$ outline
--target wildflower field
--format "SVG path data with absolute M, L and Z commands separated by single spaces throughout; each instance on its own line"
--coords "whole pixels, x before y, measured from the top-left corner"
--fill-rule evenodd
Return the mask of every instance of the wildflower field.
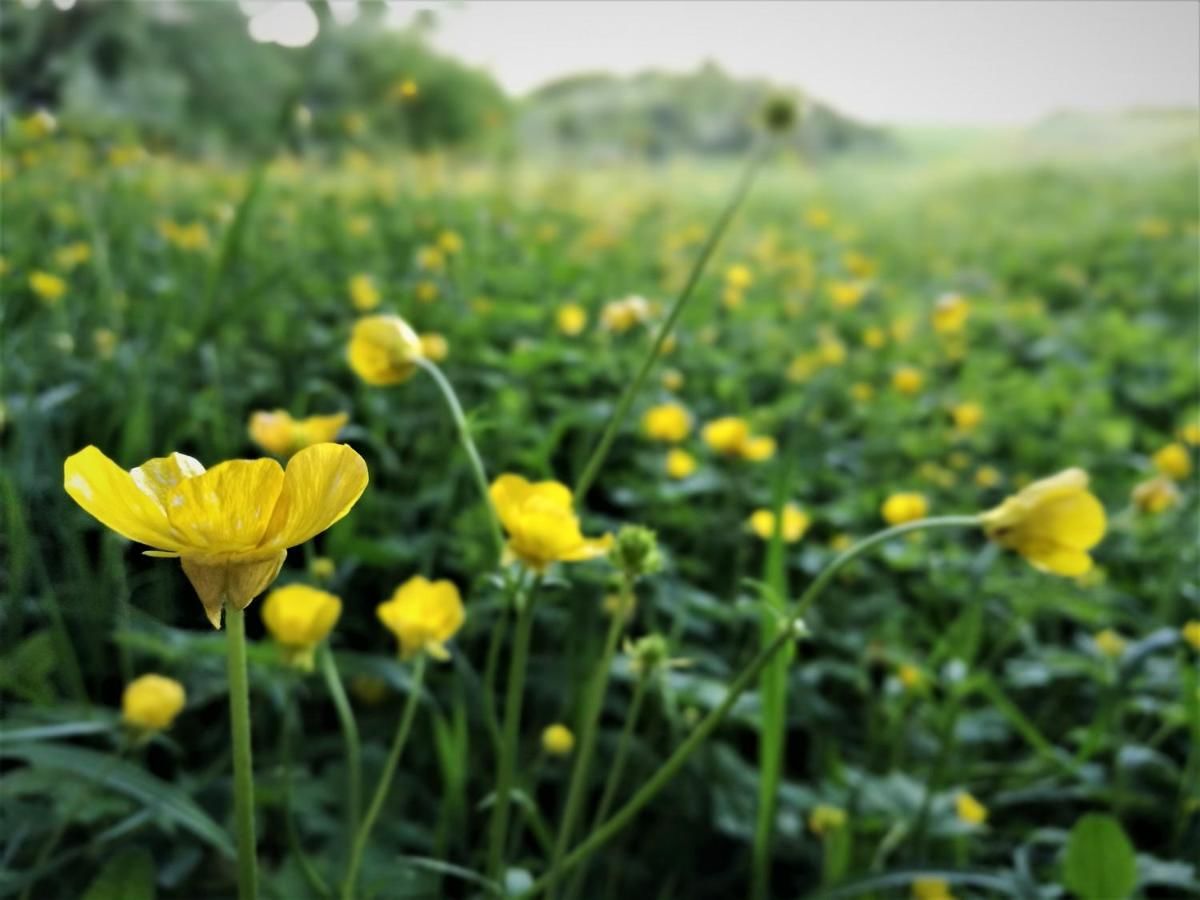
M 0 896 L 55 898 L 679 897 L 1164 898 L 1200 894 L 1200 582 L 1197 577 L 1199 204 L 1194 147 L 1138 161 L 977 165 L 841 163 L 822 168 L 773 145 L 769 127 L 744 162 L 571 170 L 426 155 L 273 153 L 259 163 L 198 161 L 75 135 L 35 115 L 6 132 L 3 157 L 2 418 L 3 569 Z

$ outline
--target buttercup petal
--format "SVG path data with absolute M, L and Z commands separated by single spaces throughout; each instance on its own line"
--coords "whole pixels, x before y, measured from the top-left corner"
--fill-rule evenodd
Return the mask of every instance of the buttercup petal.
M 303 543 L 331 526 L 347 514 L 362 494 L 369 480 L 366 462 L 349 445 L 318 444 L 300 451 L 288 462 L 281 493 L 264 540 L 264 546 L 287 548 Z
M 138 488 L 155 499 L 159 506 L 165 509 L 168 495 L 173 487 L 185 479 L 194 477 L 204 474 L 206 468 L 193 457 L 173 452 L 170 456 L 152 459 L 131 470 L 130 474 Z
M 1093 560 L 1085 551 L 1050 543 L 1034 542 L 1022 545 L 1018 549 L 1028 562 L 1040 570 L 1063 576 L 1079 576 L 1087 573 L 1093 567 Z
M 87 512 L 107 527 L 130 540 L 164 550 L 180 550 L 183 545 L 171 528 L 162 506 L 149 494 L 139 488 L 132 475 L 119 467 L 94 446 L 90 446 L 68 458 L 64 464 L 64 489 Z
M 173 527 L 187 545 L 207 557 L 218 557 L 223 554 L 251 552 L 260 545 L 283 489 L 284 474 L 278 463 L 271 459 L 235 460 L 222 463 L 198 476 L 182 480 L 168 493 L 166 501 L 167 515 Z

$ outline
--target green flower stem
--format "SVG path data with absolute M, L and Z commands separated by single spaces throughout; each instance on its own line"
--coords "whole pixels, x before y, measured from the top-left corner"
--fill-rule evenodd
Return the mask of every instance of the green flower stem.
M 518 739 L 527 663 L 532 628 L 537 582 L 526 597 L 517 596 L 517 618 L 513 645 L 508 672 L 502 737 L 497 768 L 497 779 L 489 826 L 488 877 L 499 881 L 506 844 L 510 803 L 518 744 Z
M 413 668 L 409 694 L 399 721 L 392 745 L 377 784 L 370 804 L 354 838 L 350 859 L 342 891 L 343 900 L 352 900 L 356 890 L 358 873 L 370 834 L 387 798 L 395 771 L 410 733 L 420 699 L 426 666 L 425 654 L 421 654 L 416 658 Z
M 524 896 L 532 897 L 554 884 L 563 873 L 577 865 L 605 844 L 631 821 L 668 783 L 722 721 L 741 695 L 754 681 L 759 673 L 778 651 L 793 639 L 794 627 L 782 627 L 774 640 L 764 646 L 731 683 L 722 702 L 705 716 L 673 753 L 627 803 L 561 860 L 555 868 L 538 879 Z M 797 625 L 838 571 L 867 550 L 898 536 L 923 529 L 978 526 L 976 516 L 947 516 L 908 522 L 871 535 L 837 556 L 813 582 L 800 598 L 795 611 L 790 617 L 789 626 Z
M 354 835 L 361 820 L 362 802 L 361 751 L 357 724 L 337 669 L 335 657 L 330 647 L 326 645 L 319 649 L 320 665 L 327 689 L 336 711 L 343 737 L 348 783 L 348 792 L 346 800 L 347 835 Z
M 604 694 L 608 684 L 612 660 L 625 623 L 623 610 L 632 604 L 632 590 L 627 577 L 622 588 L 622 609 L 613 613 L 602 652 L 588 682 L 578 727 L 578 743 L 562 819 L 555 842 L 550 872 L 556 872 L 569 844 L 583 802 L 594 747 L 598 721 L 602 710 Z M 551 882 L 547 887 L 548 893 L 553 896 L 555 884 Z
M 497 561 L 502 557 L 504 549 L 504 538 L 496 509 L 491 499 L 489 485 L 484 465 L 471 435 L 469 425 L 453 387 L 437 365 L 430 360 L 420 357 L 414 362 L 430 375 L 441 392 L 454 421 L 463 447 L 468 457 L 477 486 L 488 511 Z
M 238 900 L 254 900 L 257 896 L 257 877 L 254 786 L 245 637 L 245 611 L 225 602 L 225 625 L 228 643 L 228 673 L 234 784 L 235 816 L 238 858 Z
M 658 332 L 654 342 L 634 379 L 627 384 L 602 435 L 575 486 L 574 495 L 582 502 L 598 473 L 634 400 L 640 391 L 672 330 L 696 287 L 709 260 L 715 251 L 734 216 L 742 204 L 773 143 L 766 140 L 752 153 L 729 201 L 714 224 L 682 290 L 672 305 Z

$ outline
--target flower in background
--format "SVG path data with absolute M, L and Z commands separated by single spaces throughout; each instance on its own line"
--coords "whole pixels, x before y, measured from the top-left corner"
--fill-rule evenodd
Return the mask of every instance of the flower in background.
M 801 539 L 811 525 L 811 518 L 795 503 L 787 503 L 783 509 L 781 536 L 784 543 L 793 543 Z M 767 541 L 772 539 L 775 528 L 775 517 L 772 510 L 763 508 L 754 511 L 748 521 L 749 528 L 761 539 Z
M 202 222 L 196 222 L 182 225 L 170 220 L 163 220 L 158 223 L 159 234 L 172 246 L 183 251 L 195 251 L 206 249 L 210 243 L 209 232 Z
M 462 252 L 464 245 L 463 240 L 459 234 L 452 230 L 447 229 L 440 232 L 437 238 L 437 247 L 447 256 L 451 256 L 456 255 Z
M 305 542 L 345 517 L 368 485 L 367 465 L 353 449 L 345 445 L 319 444 L 298 452 L 284 470 L 274 459 L 224 461 L 208 471 L 195 459 L 179 453 L 150 460 L 129 472 L 120 468 L 92 445 L 68 458 L 64 465 L 64 488 L 87 513 L 127 539 L 156 548 L 147 555 L 179 559 L 214 628 L 219 628 L 224 604 L 243 609 L 275 580 L 289 548 Z
M 653 440 L 668 443 L 677 443 L 684 440 L 691 431 L 692 423 L 691 415 L 682 405 L 675 403 L 667 403 L 652 407 L 645 412 L 641 420 L 642 429 L 646 436 Z
M 924 378 L 920 370 L 910 366 L 902 366 L 893 373 L 892 380 L 892 387 L 899 392 L 906 395 L 915 395 L 922 389 Z
M 63 269 L 72 269 L 90 260 L 92 251 L 90 244 L 82 241 L 77 241 L 59 248 L 55 253 L 56 264 Z
M 41 271 L 33 271 L 29 277 L 29 285 L 34 294 L 48 306 L 56 306 L 67 291 L 67 284 L 64 279 L 56 275 Z
M 439 295 L 438 285 L 434 282 L 427 279 L 417 282 L 414 288 L 414 295 L 417 301 L 423 303 L 431 303 L 437 299 Z
M 568 303 L 559 307 L 556 312 L 556 326 L 559 332 L 566 336 L 575 336 L 581 333 L 587 325 L 588 317 L 586 310 L 580 304 Z
M 330 581 L 333 577 L 336 571 L 336 565 L 333 559 L 323 556 L 312 557 L 308 565 L 308 571 L 311 577 L 322 583 Z
M 1200 423 L 1188 423 L 1181 427 L 1178 432 L 1180 439 L 1185 443 L 1192 446 L 1200 446 Z
M 264 600 L 261 614 L 264 625 L 272 637 L 282 648 L 285 662 L 303 671 L 313 670 L 315 648 L 326 638 L 340 617 L 342 609 L 341 599 L 330 593 L 300 584 L 294 584 L 272 590 Z
M 173 679 L 155 674 L 145 674 L 126 685 L 122 697 L 122 719 L 125 724 L 140 732 L 149 733 L 161 731 L 169 727 L 186 704 L 186 693 L 181 683 Z
M 729 266 L 726 270 L 724 276 L 725 283 L 727 287 L 739 291 L 743 291 L 749 288 L 753 283 L 753 275 L 749 267 L 741 263 L 737 263 Z
M 1131 495 L 1134 505 L 1142 512 L 1152 514 L 1158 514 L 1177 504 L 1180 499 L 1180 493 L 1174 482 L 1166 476 L 1159 476 L 1142 482 L 1135 486 Z
M 906 691 L 916 691 L 922 688 L 925 682 L 925 678 L 924 674 L 919 667 L 911 663 L 902 663 L 897 667 L 896 676 L 900 683 Z
M 970 313 L 969 305 L 963 297 L 956 293 L 948 293 L 943 295 L 937 300 L 932 315 L 932 325 L 935 331 L 940 334 L 953 334 L 963 331 Z
M 544 729 L 541 738 L 542 747 L 547 754 L 560 757 L 568 756 L 574 750 L 575 740 L 574 734 L 568 727 L 560 723 L 554 723 Z
M 989 812 L 986 806 L 980 802 L 971 794 L 965 791 L 959 791 L 955 796 L 955 804 L 956 814 L 959 820 L 970 825 L 981 825 L 986 822 Z
M 862 340 L 865 346 L 871 349 L 880 349 L 886 345 L 887 341 L 887 333 L 883 328 L 876 326 L 871 326 L 862 332 Z
M 922 877 L 914 880 L 911 885 L 912 897 L 916 900 L 955 900 L 948 883 L 945 879 L 930 877 Z
M 1181 443 L 1170 443 L 1153 454 L 1152 459 L 1154 465 L 1162 474 L 1178 481 L 1187 478 L 1191 471 L 1192 466 L 1190 456 L 1186 448 Z
M 988 488 L 993 487 L 1001 481 L 1001 473 L 995 467 L 986 465 L 980 467 L 975 473 L 975 483 L 982 488 Z
M 639 296 L 631 296 L 624 299 L 607 303 L 603 308 L 601 314 L 601 324 L 604 329 L 615 334 L 625 333 L 637 325 L 644 323 L 649 319 L 651 312 L 649 303 L 643 298 Z
M 248 430 L 250 438 L 263 449 L 272 454 L 285 457 L 314 444 L 333 442 L 350 417 L 345 413 L 310 417 L 298 420 L 292 418 L 286 410 L 278 409 L 270 412 L 257 410 L 249 417 Z
M 388 92 L 388 99 L 392 102 L 409 102 L 418 98 L 420 93 L 419 85 L 416 81 L 410 78 L 403 78 L 393 83 Z
M 684 376 L 676 369 L 665 369 L 662 374 L 661 379 L 662 386 L 667 390 L 672 392 L 679 391 L 682 387 L 684 383 Z
M 1127 641 L 1117 632 L 1109 627 L 1096 633 L 1093 637 L 1093 644 L 1101 654 L 1111 659 L 1121 658 L 1125 650 Z
M 1190 620 L 1181 629 L 1181 637 L 1196 650 L 1200 652 L 1200 620 Z
M 881 508 L 881 514 L 884 520 L 890 525 L 898 525 L 924 518 L 928 512 L 928 502 L 922 494 L 913 492 L 900 492 L 887 497 Z
M 445 256 L 440 247 L 427 245 L 418 248 L 416 255 L 416 266 L 423 271 L 437 273 L 444 271 L 446 263 Z
M 37 109 L 19 122 L 19 130 L 24 137 L 33 140 L 43 139 L 54 133 L 58 127 L 57 119 L 45 109 Z
M 963 402 L 952 407 L 951 414 L 955 428 L 960 433 L 965 434 L 974 430 L 982 421 L 984 417 L 984 410 L 980 404 L 972 402 Z
M 422 358 L 423 352 L 420 338 L 404 320 L 395 315 L 377 315 L 361 318 L 355 323 L 347 349 L 348 362 L 356 374 L 368 384 L 375 386 L 389 386 L 405 382 L 415 371 L 416 361 Z
M 694 473 L 698 466 L 697 462 L 691 454 L 679 448 L 672 448 L 667 454 L 665 462 L 666 471 L 669 477 L 676 480 L 682 480 Z
M 822 837 L 845 826 L 847 821 L 847 815 L 844 809 L 828 804 L 819 804 L 811 811 L 807 822 L 809 830 L 818 837 Z
M 459 591 L 455 584 L 447 580 L 430 581 L 422 576 L 415 576 L 397 588 L 390 599 L 377 607 L 377 617 L 398 639 L 401 659 L 410 659 L 423 651 L 439 661 L 447 660 L 450 656 L 444 644 L 455 635 L 465 621 L 465 612 Z
M 364 274 L 356 274 L 348 280 L 348 290 L 351 302 L 355 309 L 361 312 L 367 312 L 378 307 L 381 301 L 380 292 L 371 276 Z
M 1089 477 L 1081 468 L 1071 468 L 1051 477 L 1032 483 L 994 509 L 980 515 L 980 522 L 989 538 L 1006 548 L 1018 552 L 1039 570 L 1066 576 L 1081 576 L 1092 568 L 1093 562 L 1088 551 L 1103 538 L 1106 528 L 1105 511 L 1099 501 L 1088 489 Z
M 596 539 L 584 538 L 573 505 L 573 496 L 568 488 L 556 481 L 530 482 L 518 475 L 504 473 L 491 484 L 490 495 L 498 516 L 508 535 L 507 550 L 509 554 L 534 571 L 543 572 L 551 563 L 589 560 L 606 554 L 612 545 L 612 535 Z
M 422 352 L 424 357 L 434 362 L 443 362 L 449 355 L 449 345 L 447 340 L 441 333 L 431 332 L 419 335 Z
M 832 281 L 826 287 L 827 294 L 835 307 L 841 309 L 851 309 L 857 307 L 865 296 L 867 289 L 866 283 L 859 281 Z
M 756 436 L 751 433 L 748 423 L 739 417 L 723 417 L 707 423 L 702 430 L 702 438 L 710 448 L 721 455 L 753 461 L 762 461 L 770 458 L 774 455 L 776 448 L 774 439 L 768 436 Z
M 805 222 L 809 228 L 816 230 L 827 229 L 832 223 L 832 215 L 827 209 L 820 207 L 810 207 L 805 212 L 804 216 Z

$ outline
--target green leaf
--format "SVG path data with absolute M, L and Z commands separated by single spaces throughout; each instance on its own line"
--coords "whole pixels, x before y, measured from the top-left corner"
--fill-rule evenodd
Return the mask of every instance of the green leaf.
M 1129 897 L 1137 881 L 1137 867 L 1134 849 L 1119 823 L 1111 816 L 1099 814 L 1087 814 L 1080 818 L 1071 830 L 1065 852 L 1063 878 L 1065 886 L 1084 900 L 1118 900 Z
M 153 859 L 148 852 L 139 848 L 127 848 L 109 860 L 83 896 L 82 900 L 154 900 L 156 893 Z

